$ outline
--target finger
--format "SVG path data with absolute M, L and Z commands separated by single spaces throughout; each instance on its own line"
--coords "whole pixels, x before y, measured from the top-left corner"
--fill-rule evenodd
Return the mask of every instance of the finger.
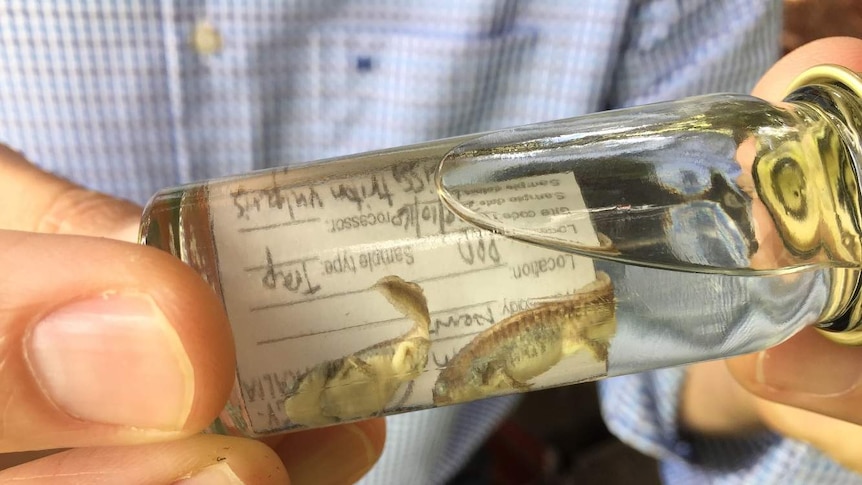
M 130 241 L 135 241 L 141 209 L 132 203 L 112 198 L 100 193 L 84 189 L 68 181 L 49 174 L 28 163 L 22 155 L 0 144 L 0 208 L 0 229 L 9 229 L 36 232 L 110 237 Z
M 862 445 L 862 426 L 851 424 L 846 421 L 805 410 L 759 399 L 758 404 L 764 424 L 785 436 L 809 443 L 828 455 L 834 460 L 851 470 L 862 473 L 862 458 L 858 451 Z
M 252 440 L 214 435 L 201 435 L 185 440 L 126 447 L 103 447 L 69 450 L 0 472 L 0 483 L 49 483 L 59 485 L 77 485 L 83 483 L 95 483 L 108 485 L 147 484 L 206 485 L 253 485 L 284 484 L 289 482 L 286 472 L 278 456 L 266 445 Z M 43 481 L 50 476 L 50 482 Z
M 817 412 L 862 425 L 862 347 L 853 347 L 837 344 L 825 338 L 812 329 L 806 329 L 784 343 L 761 352 L 729 360 L 728 365 L 733 376 L 748 390 L 761 398 Z
M 289 433 L 270 439 L 266 442 L 275 449 L 288 471 L 293 485 L 318 484 L 352 484 L 368 472 L 378 459 L 383 450 L 385 438 L 385 422 L 382 418 L 312 430 Z
M 763 429 L 763 424 L 754 406 L 755 398 L 732 378 L 724 362 L 720 361 L 710 361 L 694 364 L 686 368 L 686 378 L 679 404 L 678 416 L 680 424 L 685 429 L 706 436 L 717 436 L 738 435 Z
M 7 451 L 144 442 L 186 435 L 207 427 L 226 401 L 233 381 L 234 352 L 228 324 L 217 298 L 195 272 L 161 251 L 106 239 L 0 231 L 0 320 L 0 431 L 0 451 Z
M 780 101 L 786 93 L 786 89 L 790 82 L 808 68 L 822 64 L 835 64 L 843 66 L 855 71 L 862 71 L 862 39 L 843 37 L 834 37 L 814 41 L 795 50 L 784 57 L 770 68 L 753 89 L 752 94 L 770 101 Z

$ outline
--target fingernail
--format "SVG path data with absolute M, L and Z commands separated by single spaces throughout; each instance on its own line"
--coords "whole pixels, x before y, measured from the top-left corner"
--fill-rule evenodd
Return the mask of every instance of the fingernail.
M 133 220 L 123 224 L 117 229 L 107 236 L 111 238 L 122 241 L 135 243 L 139 240 L 140 222 L 137 220 Z
M 329 483 L 343 484 L 354 483 L 366 473 L 376 461 L 378 453 L 368 436 L 356 424 L 346 424 L 314 431 L 313 442 L 307 442 L 306 446 L 289 446 L 279 451 L 290 476 L 292 485 Z
M 108 294 L 99 298 L 73 303 L 47 316 L 31 330 L 26 346 L 26 356 L 35 379 L 53 403 L 71 416 L 87 421 L 164 430 L 181 430 L 190 412 L 194 390 L 193 369 L 179 337 L 164 315 L 149 296 L 141 294 Z
M 202 469 L 190 477 L 178 481 L 173 485 L 243 485 L 243 481 L 236 475 L 226 462 L 222 462 Z
M 862 349 L 836 344 L 813 332 L 809 335 L 800 335 L 775 348 L 763 351 L 758 354 L 756 364 L 756 380 L 761 384 L 775 391 L 814 396 L 827 397 L 843 395 L 858 387 L 862 378 Z

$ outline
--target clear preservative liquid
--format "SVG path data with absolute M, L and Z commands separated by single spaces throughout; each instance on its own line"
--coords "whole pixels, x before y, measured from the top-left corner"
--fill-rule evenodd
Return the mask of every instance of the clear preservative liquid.
M 223 301 L 237 345 L 237 374 L 233 395 L 212 431 L 257 436 L 462 402 L 740 354 L 775 345 L 806 326 L 816 325 L 839 341 L 857 342 L 859 269 L 862 262 L 858 168 L 862 83 L 852 72 L 823 65 L 798 78 L 784 102 L 773 104 L 748 96 L 722 94 L 682 100 L 357 155 L 294 168 L 269 170 L 165 190 L 156 195 L 145 210 L 140 241 L 169 251 L 199 272 Z

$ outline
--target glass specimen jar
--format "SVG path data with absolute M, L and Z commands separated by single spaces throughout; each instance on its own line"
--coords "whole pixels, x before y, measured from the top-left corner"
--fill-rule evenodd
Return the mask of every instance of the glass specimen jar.
M 223 301 L 235 335 L 237 355 L 236 386 L 213 431 L 255 436 L 431 407 L 746 353 L 777 344 L 807 325 L 816 325 L 840 341 L 856 342 L 859 317 L 860 220 L 858 163 L 862 84 L 854 74 L 835 66 L 820 66 L 799 77 L 783 102 L 773 104 L 750 96 L 727 94 L 704 96 L 340 158 L 294 168 L 275 169 L 164 190 L 151 199 L 142 219 L 141 242 L 173 253 L 201 274 Z

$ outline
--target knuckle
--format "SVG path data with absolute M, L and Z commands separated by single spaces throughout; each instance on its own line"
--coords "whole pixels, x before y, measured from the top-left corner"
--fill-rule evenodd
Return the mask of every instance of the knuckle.
M 107 236 L 116 230 L 120 224 L 127 221 L 134 214 L 138 212 L 134 205 L 128 202 L 118 200 L 97 192 L 69 184 L 59 190 L 53 199 L 49 203 L 37 222 L 36 231 L 44 233 L 69 234 L 92 236 Z

